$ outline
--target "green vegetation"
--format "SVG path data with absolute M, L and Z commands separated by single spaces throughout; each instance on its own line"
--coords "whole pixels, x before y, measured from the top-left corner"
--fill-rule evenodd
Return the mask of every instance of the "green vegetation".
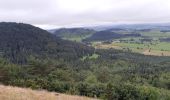
M 170 78 L 169 65 L 170 57 L 157 57 L 145 56 L 128 52 L 124 52 L 116 50 L 97 50 L 96 54 L 100 55 L 100 57 L 93 59 L 88 59 L 80 60 L 78 59 L 73 61 L 55 60 L 50 59 L 46 60 L 30 59 L 28 65 L 20 65 L 12 64 L 1 59 L 0 62 L 0 72 L 1 70 L 0 77 L 1 75 L 0 81 L 4 84 L 17 86 L 24 87 L 29 87 L 35 89 L 46 89 L 50 91 L 54 91 L 64 93 L 80 95 L 93 97 L 97 97 L 102 99 L 113 100 L 113 99 L 118 100 L 161 100 L 159 99 L 166 100 L 170 99 L 169 90 Z

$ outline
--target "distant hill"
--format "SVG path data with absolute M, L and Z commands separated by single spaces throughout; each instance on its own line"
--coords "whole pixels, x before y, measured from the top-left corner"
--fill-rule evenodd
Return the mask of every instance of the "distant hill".
M 49 32 L 51 32 L 57 36 L 64 39 L 69 40 L 77 41 L 80 42 L 81 40 L 86 38 L 90 36 L 95 33 L 95 31 L 90 29 L 78 28 L 61 28 L 63 29 L 59 29 L 54 31 L 55 30 L 51 31 Z
M 42 90 L 41 91 L 28 89 L 24 88 L 20 88 L 16 87 L 6 86 L 0 85 L 0 100 L 98 100 L 96 99 L 90 98 L 79 96 L 75 96 L 63 94 L 53 92 L 49 92 Z
M 94 50 L 93 49 L 86 46 L 85 45 L 72 42 L 60 39 L 46 31 L 28 24 L 18 23 L 9 23 L 3 22 L 1 23 L 0 24 L 0 56 L 1 56 L 8 59 L 13 62 L 23 64 L 21 63 L 26 63 L 29 57 L 32 56 L 42 58 L 49 58 L 47 57 L 54 58 L 63 58 L 70 59 L 68 58 L 75 59 L 81 57 L 90 53 Z
M 62 39 L 75 41 L 79 42 L 83 42 L 100 41 L 106 41 L 120 38 L 133 37 L 138 37 L 142 36 L 140 34 L 135 32 L 134 30 L 129 30 L 131 31 L 127 30 L 129 29 L 118 27 L 119 28 L 109 27 L 104 30 L 95 30 L 88 28 L 90 29 L 80 28 L 64 28 L 56 30 L 50 30 L 50 32 L 58 37 L 62 38 Z
M 84 39 L 84 41 L 104 41 L 116 39 L 120 38 L 129 37 L 138 37 L 142 35 L 136 33 L 126 34 L 121 34 L 110 31 L 100 31 L 98 32 L 97 32 L 88 38 Z
M 138 29 L 136 30 L 145 29 L 153 29 L 168 30 L 170 27 L 170 23 L 147 23 L 145 24 L 116 24 L 102 25 L 97 26 L 93 27 L 89 27 L 87 28 L 92 29 L 98 31 L 102 31 L 114 28 L 127 29 L 133 29 L 131 30 Z

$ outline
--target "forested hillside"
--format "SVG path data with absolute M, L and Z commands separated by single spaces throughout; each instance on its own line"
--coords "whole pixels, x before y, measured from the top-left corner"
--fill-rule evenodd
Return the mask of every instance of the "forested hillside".
M 120 34 L 116 32 L 113 32 L 109 30 L 110 31 L 107 30 L 105 31 L 100 31 L 95 33 L 91 36 L 83 40 L 84 41 L 90 41 L 88 42 L 95 41 L 107 41 L 115 39 L 123 38 L 132 37 L 140 37 L 141 35 L 136 33 L 124 34 Z
M 169 65 L 170 57 L 159 57 L 145 56 L 140 54 L 136 54 L 128 52 L 118 51 L 120 50 L 109 49 L 111 50 L 96 50 L 96 54 L 101 55 L 97 58 L 92 58 L 89 56 L 82 60 L 67 61 L 61 60 L 38 60 L 33 59 L 26 65 L 22 65 L 22 66 L 14 64 L 9 63 L 2 59 L 0 61 L 0 81 L 4 84 L 17 86 L 24 87 L 29 87 L 35 89 L 45 89 L 50 91 L 54 91 L 62 93 L 66 93 L 80 95 L 84 96 L 97 97 L 102 99 L 111 100 L 170 100 L 170 88 L 169 84 L 170 80 L 170 69 Z
M 26 63 L 29 57 L 34 56 L 32 57 L 44 58 L 48 58 L 48 57 L 57 59 L 61 57 L 67 59 L 75 59 L 84 55 L 87 55 L 92 53 L 93 52 L 93 48 L 90 48 L 84 45 L 76 43 L 69 41 L 67 41 L 60 39 L 44 30 L 41 29 L 27 24 L 17 23 L 0 23 L 0 52 L 1 56 L 6 58 L 15 63 L 19 63 L 21 64 Z

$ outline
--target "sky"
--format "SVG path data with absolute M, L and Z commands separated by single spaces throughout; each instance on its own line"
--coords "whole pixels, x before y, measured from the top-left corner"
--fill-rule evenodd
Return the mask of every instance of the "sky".
M 144 23 L 166 23 L 170 22 L 170 0 L 0 0 L 0 22 L 15 22 L 28 23 L 45 29 L 61 27 L 69 27 L 90 26 L 113 24 Z

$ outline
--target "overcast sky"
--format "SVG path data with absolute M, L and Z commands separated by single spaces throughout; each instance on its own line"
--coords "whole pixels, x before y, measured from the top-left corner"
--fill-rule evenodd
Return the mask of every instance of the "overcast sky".
M 0 0 L 0 21 L 13 22 L 20 22 L 27 23 L 39 26 L 43 28 L 63 27 L 80 26 L 86 26 L 86 25 L 90 26 L 104 24 L 111 24 L 132 23 L 151 23 L 158 22 L 156 23 L 165 22 L 170 22 L 170 0 Z

